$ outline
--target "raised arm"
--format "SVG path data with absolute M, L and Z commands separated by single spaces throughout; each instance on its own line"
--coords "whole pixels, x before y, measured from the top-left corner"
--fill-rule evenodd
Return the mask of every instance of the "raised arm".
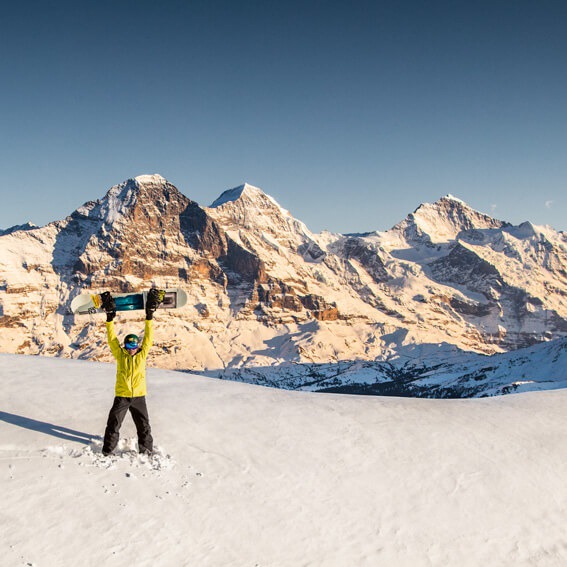
M 149 350 L 153 343 L 153 317 L 154 313 L 163 300 L 166 291 L 153 288 L 148 292 L 145 309 L 146 315 L 144 337 L 140 351 L 141 355 L 145 358 L 148 354 Z
M 106 325 L 107 333 L 107 338 L 108 344 L 113 355 L 116 359 L 120 356 L 121 348 L 120 343 L 116 335 L 114 327 L 114 323 L 111 319 L 111 321 L 107 321 Z
M 144 358 L 148 355 L 149 350 L 153 343 L 153 321 L 150 319 L 146 319 L 145 324 L 144 336 L 140 350 L 140 352 Z
M 106 313 L 107 319 L 106 323 L 107 335 L 107 342 L 115 359 L 118 359 L 121 352 L 121 347 L 115 332 L 113 320 L 116 315 L 116 309 L 114 300 L 109 292 L 105 292 L 100 295 L 102 306 Z

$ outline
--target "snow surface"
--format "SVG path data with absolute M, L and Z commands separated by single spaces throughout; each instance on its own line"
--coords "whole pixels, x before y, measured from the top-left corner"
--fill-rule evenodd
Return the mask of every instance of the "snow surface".
M 567 436 L 565 432 L 567 390 L 482 399 L 436 400 L 346 396 L 283 391 L 149 368 L 149 409 L 159 454 L 148 460 L 133 452 L 135 432 L 129 416 L 125 419 L 119 455 L 105 459 L 100 454 L 100 437 L 113 396 L 114 366 L 101 363 L 0 354 L 0 447 L 2 503 L 0 510 L 2 564 L 46 566 L 294 566 L 562 566 L 567 564 Z

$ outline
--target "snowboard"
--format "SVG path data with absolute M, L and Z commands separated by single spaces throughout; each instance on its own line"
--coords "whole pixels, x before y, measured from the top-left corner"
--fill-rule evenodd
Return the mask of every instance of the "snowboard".
M 83 293 L 72 300 L 70 307 L 73 314 L 88 314 L 105 313 L 105 310 L 102 308 L 100 294 Z M 116 311 L 126 311 L 145 310 L 148 291 L 132 293 L 125 293 L 111 294 L 116 304 Z M 187 295 L 185 291 L 178 288 L 166 290 L 164 298 L 158 309 L 174 309 L 182 307 L 187 304 Z

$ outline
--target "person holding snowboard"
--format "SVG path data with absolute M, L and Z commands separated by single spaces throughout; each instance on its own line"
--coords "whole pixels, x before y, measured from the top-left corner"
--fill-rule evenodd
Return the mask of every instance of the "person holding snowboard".
M 110 410 L 105 431 L 102 452 L 104 456 L 110 455 L 118 444 L 120 428 L 127 411 L 129 410 L 135 423 L 138 439 L 138 448 L 140 453 L 151 455 L 153 450 L 153 441 L 146 402 L 146 385 L 145 366 L 148 353 L 153 341 L 153 314 L 163 300 L 164 295 L 163 291 L 152 288 L 148 293 L 146 304 L 146 315 L 144 336 L 141 345 L 137 335 L 129 334 L 125 337 L 124 346 L 121 346 L 114 329 L 114 319 L 116 315 L 116 309 L 114 300 L 108 291 L 101 295 L 102 305 L 107 315 L 106 325 L 108 344 L 117 364 L 115 392 L 114 402 Z

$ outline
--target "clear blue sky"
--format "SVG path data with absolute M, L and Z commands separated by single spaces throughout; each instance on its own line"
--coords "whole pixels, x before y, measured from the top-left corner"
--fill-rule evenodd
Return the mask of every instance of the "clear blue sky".
M 316 232 L 325 229 L 341 232 L 388 229 L 420 204 L 451 193 L 478 209 L 515 224 L 527 220 L 565 230 L 567 206 L 567 6 L 565 0 L 385 1 L 193 1 L 16 0 L 2 5 L 0 44 L 0 182 L 2 193 L 0 228 L 31 221 L 41 225 L 66 216 L 85 201 L 101 197 L 113 185 L 142 173 L 160 173 L 195 201 L 207 206 L 224 190 L 246 181 L 263 189 Z

